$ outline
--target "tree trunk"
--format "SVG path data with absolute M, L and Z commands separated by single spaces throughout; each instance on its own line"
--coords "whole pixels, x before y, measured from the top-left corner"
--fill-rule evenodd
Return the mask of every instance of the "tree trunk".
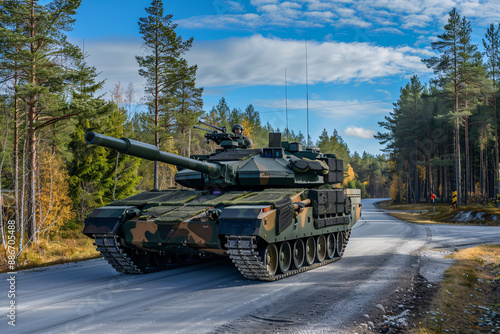
M 470 170 L 470 165 L 469 148 L 469 144 L 468 123 L 468 117 L 466 114 L 465 119 L 465 171 L 465 175 L 466 173 L 465 182 L 465 197 L 464 202 L 467 206 L 470 189 L 471 184 L 470 179 L 471 175 Z M 467 107 L 467 101 L 465 107 L 466 109 Z
M 459 109 L 458 90 L 458 70 L 457 61 L 458 57 L 457 52 L 455 47 L 454 60 L 454 92 L 455 102 L 454 111 L 456 115 L 455 138 L 455 184 L 455 189 L 457 192 L 457 206 L 461 204 L 462 200 L 461 193 L 461 169 L 460 152 L 459 129 L 459 117 L 458 113 Z
M 406 192 L 406 203 L 410 203 L 410 182 L 408 170 L 408 157 L 406 157 L 405 162 L 405 169 L 404 176 L 405 174 Z
M 418 178 L 418 140 L 417 133 L 415 130 L 415 136 L 414 134 L 415 140 L 415 159 L 414 163 L 415 165 L 414 174 L 414 193 L 415 191 L 414 199 L 414 203 L 420 202 L 419 201 L 419 197 Z
M 188 153 L 187 157 L 190 157 L 191 155 L 191 143 L 192 137 L 191 128 L 189 128 L 188 137 L 189 135 L 188 140 Z
M 484 168 L 485 180 L 485 196 L 488 197 L 489 193 L 489 182 L 488 163 L 488 147 L 487 142 L 486 140 L 485 149 L 485 164 Z
M 155 58 L 156 62 L 155 67 L 155 94 L 154 98 L 155 110 L 155 146 L 159 149 L 160 145 L 159 134 L 158 130 L 159 122 L 159 80 L 158 76 L 159 66 L 159 60 L 158 31 L 156 31 L 155 52 Z M 159 162 L 155 160 L 154 165 L 154 189 L 157 190 L 159 189 Z
M 35 153 L 36 147 L 35 124 L 36 101 L 34 93 L 31 93 L 28 109 L 28 145 L 27 149 L 28 153 L 28 175 L 27 184 L 28 188 L 27 219 L 27 227 L 28 239 L 36 243 L 36 219 L 35 215 L 36 211 L 36 185 L 35 175 L 36 163 L 35 159 L 36 155 Z M 31 36 L 33 40 L 30 47 L 31 53 L 34 57 L 35 53 L 35 47 L 34 43 L 35 31 L 34 6 L 33 0 L 31 3 Z M 36 83 L 36 70 L 35 63 L 36 59 L 32 58 L 32 63 L 31 67 L 32 71 L 31 76 L 31 82 L 35 87 Z
M 457 192 L 457 206 L 461 204 L 461 167 L 460 154 L 459 131 L 459 117 L 457 114 L 456 118 L 455 135 L 455 189 Z M 457 98 L 457 102 L 456 102 L 458 105 L 458 95 Z
M 431 165 L 431 156 L 430 149 L 427 151 L 429 152 L 427 158 L 427 165 L 428 175 L 427 192 L 428 196 L 429 196 L 436 191 L 433 189 L 435 182 L 433 182 L 433 177 L 435 173 L 435 170 L 433 174 L 433 171 Z
M 495 141 L 494 148 L 494 177 L 495 181 L 499 180 L 500 176 L 499 171 L 500 166 L 499 155 L 498 132 L 498 124 L 497 105 L 497 101 L 496 92 L 493 99 L 494 107 L 494 143 Z M 498 198 L 495 198 L 497 202 L 497 205 L 500 205 L 500 201 L 498 201 Z M 495 197 L 497 192 L 499 192 L 499 188 L 495 192 Z
M 482 126 L 481 130 L 480 139 L 480 176 L 479 180 L 480 188 L 480 192 L 483 197 L 484 193 L 484 145 L 484 129 Z
M 13 175 L 14 181 L 14 191 L 15 213 L 15 217 L 16 231 L 20 230 L 20 217 L 19 192 L 19 163 L 18 132 L 19 123 L 18 102 L 17 91 L 18 73 L 17 69 L 14 76 L 14 136 L 13 150 L 14 160 L 14 171 Z
M 37 165 L 36 156 L 37 158 L 36 150 L 36 146 L 37 140 L 35 135 L 31 109 L 30 111 L 30 121 L 28 143 L 28 166 L 27 170 L 28 174 L 27 184 L 28 190 L 27 213 L 27 225 L 28 239 L 33 242 L 37 242 L 37 238 L 36 233 L 37 229 L 36 222 L 36 185 Z

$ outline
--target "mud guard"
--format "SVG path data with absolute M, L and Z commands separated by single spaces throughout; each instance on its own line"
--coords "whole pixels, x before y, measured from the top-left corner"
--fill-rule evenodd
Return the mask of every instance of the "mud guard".
M 121 223 L 124 219 L 140 215 L 140 211 L 137 207 L 129 206 L 108 206 L 95 209 L 86 219 L 85 218 L 83 233 L 92 238 L 94 234 L 107 234 L 118 235 L 122 233 L 121 228 Z

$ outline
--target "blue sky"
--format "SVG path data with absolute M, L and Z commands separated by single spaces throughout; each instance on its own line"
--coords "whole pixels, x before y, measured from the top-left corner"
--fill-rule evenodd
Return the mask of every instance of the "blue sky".
M 381 147 L 372 135 L 381 130 L 378 125 L 391 110 L 399 95 L 399 89 L 406 84 L 411 76 L 417 74 L 425 84 L 433 76 L 420 60 L 434 55 L 430 45 L 442 31 L 449 11 L 454 7 L 472 22 L 474 43 L 480 44 L 489 23 L 500 23 L 500 5 L 494 1 L 460 0 L 206 0 L 172 1 L 164 0 L 165 12 L 173 14 L 173 21 L 179 25 L 176 32 L 185 38 L 194 37 L 193 48 L 184 56 L 190 63 L 198 65 L 197 85 L 204 87 L 204 110 L 209 110 L 224 96 L 230 107 L 243 109 L 250 103 L 260 112 L 263 123 L 270 122 L 273 127 L 283 129 L 285 125 L 285 68 L 287 75 L 288 117 L 289 128 L 307 133 L 306 100 L 306 40 L 307 44 L 309 107 L 309 133 L 315 142 L 325 127 L 330 135 L 336 128 L 352 152 L 379 154 Z M 146 16 L 145 8 L 150 5 L 150 1 L 126 0 L 83 0 L 77 15 L 73 31 L 69 33 L 70 41 L 80 46 L 84 44 L 89 64 L 96 67 L 106 81 L 105 92 L 109 92 L 118 82 L 125 89 L 131 81 L 135 90 L 135 100 L 139 103 L 143 95 L 143 80 L 138 74 L 138 66 L 134 56 L 142 54 L 138 23 L 139 17 Z

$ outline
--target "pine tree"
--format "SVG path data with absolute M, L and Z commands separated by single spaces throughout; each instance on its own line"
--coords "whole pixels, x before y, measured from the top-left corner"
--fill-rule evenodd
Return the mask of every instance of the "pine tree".
M 327 131 L 325 127 L 320 135 L 318 140 L 315 145 L 319 148 L 321 152 L 326 153 L 332 153 L 333 151 L 333 146 L 331 145 L 329 136 Z
M 332 151 L 331 152 L 335 154 L 338 158 L 343 160 L 344 162 L 344 167 L 346 168 L 348 163 L 350 162 L 350 158 L 348 146 L 335 128 L 332 135 L 329 140 L 332 147 Z
M 243 116 L 243 125 L 245 129 L 245 135 L 251 139 L 255 148 L 267 147 L 268 143 L 268 133 L 262 127 L 261 121 L 259 113 L 251 103 L 245 109 Z
M 104 81 L 97 81 L 97 73 L 95 68 L 87 66 L 83 58 L 77 64 L 77 71 L 75 71 L 76 83 L 73 88 L 71 104 L 71 109 L 77 111 L 78 115 L 72 120 L 73 130 L 68 147 L 73 154 L 67 165 L 70 176 L 70 194 L 77 221 L 82 222 L 86 215 L 102 203 L 103 192 L 101 188 L 102 170 L 107 169 L 106 152 L 103 148 L 99 148 L 86 144 L 84 138 L 85 132 L 93 130 L 101 133 L 104 129 L 100 126 L 104 117 L 109 117 L 111 109 L 101 97 L 95 94 L 103 87 Z
M 388 133 L 379 133 L 374 137 L 379 140 L 381 144 L 387 144 L 386 151 L 391 153 L 392 158 L 396 161 L 397 167 L 402 175 L 401 179 L 408 185 L 406 197 L 409 201 L 416 202 L 419 200 L 418 181 L 419 177 L 418 173 L 419 145 L 420 132 L 424 127 L 422 115 L 422 101 L 421 97 L 424 87 L 417 76 L 413 76 L 410 81 L 405 87 L 400 90 L 401 94 L 398 100 L 394 105 L 393 112 L 387 117 L 385 122 L 379 122 L 379 125 L 389 131 Z M 413 186 L 410 185 L 413 178 Z
M 180 153 L 182 150 L 182 155 L 190 157 L 193 142 L 192 130 L 193 126 L 197 124 L 200 116 L 204 113 L 202 96 L 203 88 L 197 88 L 195 83 L 197 66 L 196 65 L 188 68 L 188 72 L 187 76 L 173 86 L 174 88 L 171 93 L 175 102 L 173 104 L 174 116 L 176 120 L 177 130 L 180 134 L 183 140 L 177 140 L 178 150 Z
M 221 127 L 226 127 L 226 131 L 231 131 L 232 125 L 229 121 L 229 119 L 231 112 L 229 107 L 224 97 L 219 100 L 219 103 L 210 110 L 207 116 L 207 123 Z
M 160 142 L 161 124 L 163 127 L 163 132 L 168 134 L 173 120 L 173 111 L 169 109 L 168 103 L 172 102 L 169 93 L 171 86 L 188 76 L 188 69 L 185 61 L 181 56 L 192 47 L 193 39 L 184 40 L 174 32 L 177 26 L 172 21 L 172 14 L 165 15 L 162 0 L 153 0 L 150 7 L 146 8 L 148 16 L 139 18 L 139 31 L 144 42 L 145 56 L 135 56 L 140 67 L 139 74 L 146 78 L 147 82 L 145 90 L 148 108 L 154 119 L 154 130 L 155 136 L 154 145 L 160 149 Z M 155 161 L 154 180 L 154 188 L 158 190 L 159 182 L 159 163 Z M 159 121 L 162 116 L 163 120 Z
M 474 88 L 469 86 L 472 82 L 471 78 L 477 75 L 480 56 L 475 45 L 471 43 L 470 36 L 472 31 L 470 23 L 465 17 L 461 17 L 455 8 L 450 11 L 448 22 L 444 27 L 445 33 L 438 35 L 439 41 L 431 43 L 432 48 L 439 51 L 442 55 L 422 60 L 428 67 L 433 69 L 438 78 L 435 80 L 440 86 L 451 90 L 454 102 L 454 111 L 451 115 L 455 120 L 455 188 L 457 192 L 458 200 L 459 204 L 463 203 L 461 187 L 460 135 L 460 119 L 467 116 L 469 109 L 469 94 Z M 468 164 L 468 145 L 466 144 L 466 164 Z M 468 129 L 466 120 L 466 143 L 468 142 Z M 468 177 L 466 177 L 466 194 L 467 192 Z M 467 174 L 469 170 L 466 165 Z
M 229 118 L 227 122 L 227 126 L 229 131 L 231 130 L 234 124 L 239 124 L 243 123 L 243 114 L 240 109 L 234 108 L 233 108 L 229 115 Z
M 75 155 L 69 164 L 70 180 L 70 191 L 74 208 L 77 213 L 77 220 L 81 222 L 87 214 L 97 207 L 106 205 L 116 199 L 120 199 L 131 195 L 136 192 L 135 188 L 141 179 L 137 174 L 140 159 L 126 155 L 121 155 L 116 151 L 107 149 L 103 147 L 85 144 L 84 136 L 87 131 L 94 131 L 118 138 L 129 137 L 132 132 L 132 125 L 128 123 L 125 109 L 119 107 L 113 102 L 106 103 L 100 99 L 95 99 L 87 105 L 93 105 L 100 112 L 89 118 L 79 118 L 75 125 L 75 131 L 69 146 Z
M 500 81 L 499 79 L 500 75 L 500 24 L 495 28 L 494 24 L 491 24 L 487 31 L 483 40 L 483 44 L 487 58 L 485 66 L 492 81 L 493 81 L 494 93 L 492 97 L 493 103 L 492 113 L 493 113 L 494 139 L 495 145 L 494 143 L 495 175 L 495 180 L 499 179 L 499 163 L 500 165 L 499 156 L 498 131 L 498 121 L 497 98 Z
M 27 126 L 27 130 L 24 134 L 26 144 L 27 162 L 27 212 L 20 227 L 27 229 L 29 241 L 36 241 L 37 221 L 40 217 L 36 213 L 36 207 L 37 199 L 36 195 L 38 151 L 39 141 L 42 130 L 62 120 L 75 115 L 68 107 L 64 97 L 65 89 L 72 79 L 71 68 L 75 60 L 81 58 L 80 50 L 68 42 L 65 33 L 70 30 L 74 21 L 73 17 L 81 1 L 54 1 L 44 6 L 39 4 L 36 0 L 29 1 L 25 0 L 18 1 L 4 0 L 0 9 L 0 21 L 2 25 L 0 32 L 0 40 L 6 48 L 2 50 L 1 69 L 2 81 L 9 81 L 15 88 L 15 107 L 16 113 L 22 109 L 26 110 L 26 120 L 16 120 L 16 126 L 23 121 Z M 14 137 L 20 137 L 20 133 Z M 21 239 L 23 234 L 21 230 Z

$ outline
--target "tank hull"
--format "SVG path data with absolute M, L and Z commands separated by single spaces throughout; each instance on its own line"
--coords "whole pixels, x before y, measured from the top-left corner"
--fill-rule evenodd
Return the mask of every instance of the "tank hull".
M 210 254 L 229 256 L 244 276 L 251 279 L 274 280 L 341 259 L 350 231 L 360 216 L 360 194 L 358 189 L 317 189 L 283 188 L 258 191 L 226 191 L 174 190 L 146 192 L 112 203 L 108 206 L 96 209 L 85 221 L 84 234 L 96 239 L 97 248 L 116 270 L 126 273 L 146 273 L 185 263 Z M 304 257 L 304 264 L 292 263 L 296 247 L 301 248 L 301 242 L 308 258 Z M 284 265 L 274 255 L 285 259 Z M 311 259 L 313 243 L 315 259 Z

